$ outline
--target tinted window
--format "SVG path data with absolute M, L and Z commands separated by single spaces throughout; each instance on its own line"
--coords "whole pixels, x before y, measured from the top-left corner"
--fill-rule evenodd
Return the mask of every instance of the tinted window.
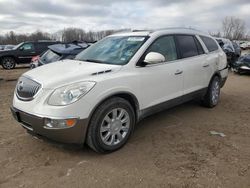
M 156 40 L 148 49 L 146 54 L 150 52 L 157 52 L 165 56 L 166 61 L 172 61 L 177 59 L 177 55 L 175 43 L 174 38 L 173 36 L 165 36 Z
M 218 47 L 216 43 L 212 38 L 203 36 L 200 36 L 200 37 L 206 46 L 209 52 L 215 51 L 218 50 Z
M 198 49 L 195 41 L 194 37 L 189 35 L 178 35 L 176 36 L 178 43 L 182 59 L 183 58 L 185 58 L 199 55 Z
M 48 48 L 49 44 L 47 43 L 36 43 L 36 49 L 41 50 L 46 50 Z
M 34 49 L 34 47 L 32 43 L 26 43 L 24 44 L 19 48 L 25 51 L 35 50 Z

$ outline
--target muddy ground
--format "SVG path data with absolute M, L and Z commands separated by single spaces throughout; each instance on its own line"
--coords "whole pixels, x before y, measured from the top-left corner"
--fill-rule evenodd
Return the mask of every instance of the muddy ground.
M 222 90 L 220 103 L 215 109 L 209 109 L 202 107 L 196 102 L 190 102 L 150 117 L 140 122 L 128 143 L 120 150 L 114 153 L 106 155 L 97 154 L 86 147 L 82 148 L 57 144 L 40 140 L 28 134 L 11 116 L 9 109 L 12 99 L 13 91 L 16 83 L 15 79 L 29 68 L 20 68 L 8 71 L 0 69 L 0 77 L 4 79 L 0 83 L 0 188 L 25 187 L 139 187 L 184 187 L 188 188 L 203 187 L 213 187 L 238 188 L 250 187 L 250 76 L 230 74 L 225 86 Z M 224 133 L 227 137 L 221 137 L 217 135 L 211 135 L 210 130 Z

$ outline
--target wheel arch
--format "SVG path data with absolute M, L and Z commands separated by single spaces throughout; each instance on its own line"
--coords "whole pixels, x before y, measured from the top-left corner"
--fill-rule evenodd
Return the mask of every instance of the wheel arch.
M 7 57 L 10 57 L 14 59 L 16 64 L 18 64 L 18 60 L 16 56 L 12 55 L 3 55 L 5 56 L 1 56 L 0 59 L 0 64 L 2 64 L 2 60 Z
M 221 80 L 219 81 L 222 81 L 222 78 L 219 71 L 216 71 L 211 77 L 209 81 L 209 83 L 207 89 L 208 90 L 209 86 L 210 86 L 212 81 L 213 81 L 214 77 L 218 76 L 217 77 Z M 205 92 L 206 94 L 207 92 L 207 91 Z M 205 95 L 205 94 L 204 93 L 204 95 Z M 204 97 L 204 96 L 203 95 L 203 97 Z
M 107 100 L 114 97 L 118 97 L 122 98 L 126 100 L 130 103 L 134 110 L 136 118 L 136 120 L 138 119 L 139 111 L 139 103 L 137 97 L 133 94 L 129 92 L 125 91 L 123 92 L 117 92 L 110 94 L 106 96 L 96 104 L 94 108 L 92 110 L 89 116 L 89 118 L 90 120 L 93 114 L 99 106 Z
M 136 123 L 139 119 L 139 103 L 135 95 L 129 92 L 116 92 L 109 95 L 108 95 L 98 102 L 91 111 L 87 122 L 87 125 L 84 138 L 83 143 L 85 143 L 87 138 L 86 136 L 88 132 L 89 128 L 89 125 L 93 116 L 93 115 L 99 106 L 105 102 L 105 101 L 114 97 L 118 97 L 122 98 L 126 100 L 130 103 L 134 110 L 135 113 Z
M 214 78 L 215 77 L 217 76 L 217 78 L 218 76 L 221 82 L 222 78 L 221 75 L 219 71 L 216 71 L 212 76 L 209 82 L 209 86 Z

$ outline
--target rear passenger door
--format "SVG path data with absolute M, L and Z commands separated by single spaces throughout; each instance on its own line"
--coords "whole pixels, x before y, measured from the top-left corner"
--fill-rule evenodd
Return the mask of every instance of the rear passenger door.
M 205 53 L 201 45 L 197 39 L 194 35 L 176 35 L 176 39 L 179 51 L 179 53 L 181 60 L 181 66 L 183 70 L 183 94 L 189 94 L 200 90 L 204 88 L 204 78 L 203 73 L 204 75 L 203 66 L 205 57 Z
M 220 61 L 220 58 L 223 58 L 223 53 L 225 52 L 219 52 L 219 47 L 215 41 L 215 40 L 209 37 L 203 36 L 199 36 L 201 40 L 204 44 L 207 49 L 205 62 L 203 65 L 203 70 L 204 84 L 207 88 L 208 87 L 210 80 L 213 75 L 213 73 L 217 70 L 219 61 Z

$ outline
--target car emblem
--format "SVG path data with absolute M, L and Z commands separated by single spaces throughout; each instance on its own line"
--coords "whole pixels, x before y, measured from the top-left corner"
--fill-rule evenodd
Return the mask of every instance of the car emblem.
M 24 86 L 24 82 L 22 81 L 19 82 L 17 87 L 18 91 L 22 91 Z

